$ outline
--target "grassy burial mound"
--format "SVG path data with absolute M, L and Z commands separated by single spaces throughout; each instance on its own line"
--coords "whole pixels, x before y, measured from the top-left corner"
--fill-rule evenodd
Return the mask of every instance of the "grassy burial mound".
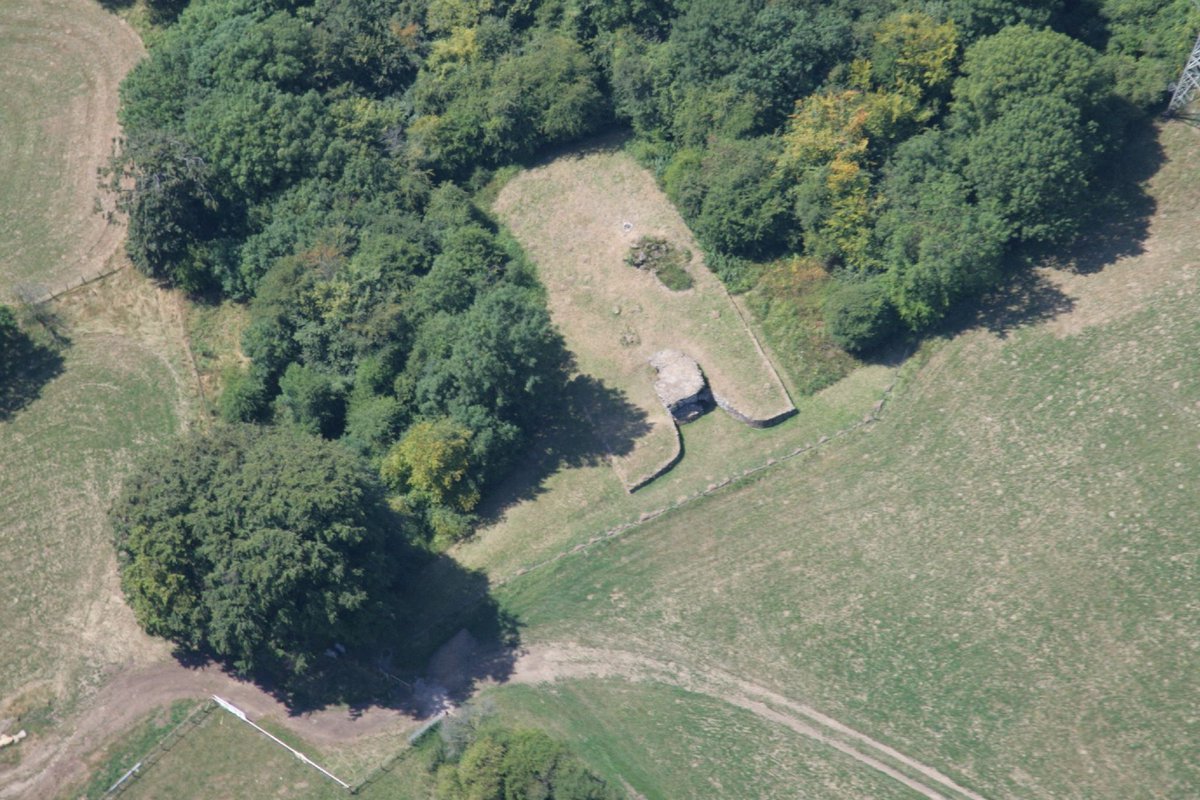
M 143 53 L 139 39 L 125 23 L 93 2 L 82 0 L 8 0 L 0 5 L 0 83 L 4 88 L 0 103 L 0 294 L 38 296 L 67 282 L 100 271 L 121 242 L 122 226 L 110 222 L 102 211 L 111 207 L 111 198 L 102 198 L 97 188 L 97 169 L 106 164 L 117 132 L 117 84 Z
M 625 446 L 612 446 L 614 466 L 626 486 L 635 486 L 678 457 L 679 440 L 675 424 L 654 393 L 655 374 L 649 359 L 662 350 L 679 350 L 699 363 L 719 404 L 745 420 L 763 423 L 794 411 L 779 378 L 720 283 L 699 258 L 699 248 L 677 212 L 646 172 L 624 153 L 603 147 L 557 160 L 515 176 L 501 191 L 494 208 L 538 266 L 539 277 L 548 289 L 551 312 L 576 357 L 580 371 L 624 392 L 629 402 L 643 412 L 649 430 Z M 679 253 L 685 250 L 697 255 L 672 260 L 669 271 L 639 268 L 631 262 L 631 251 L 645 245 L 646 237 L 669 242 Z M 591 420 L 604 439 L 608 429 L 623 425 L 600 412 Z M 690 280 L 691 289 L 677 288 L 686 284 L 668 276 L 682 269 Z

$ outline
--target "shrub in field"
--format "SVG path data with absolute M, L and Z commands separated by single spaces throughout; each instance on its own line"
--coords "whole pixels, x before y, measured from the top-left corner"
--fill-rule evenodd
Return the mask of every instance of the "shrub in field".
M 691 258 L 691 252 L 685 248 L 681 250 L 668 241 L 659 237 L 645 236 L 632 246 L 625 262 L 633 267 L 651 272 L 669 289 L 680 291 L 692 288 L 693 280 L 684 266 Z
M 881 344 L 897 330 L 899 319 L 889 299 L 886 285 L 879 280 L 841 284 L 827 296 L 825 307 L 827 333 L 839 344 L 851 352 L 866 352 Z
M 566 746 L 535 730 L 508 730 L 485 725 L 485 731 L 471 731 L 471 740 L 460 753 L 438 768 L 435 796 L 439 800 L 618 800 L 622 794 L 589 771 L 586 767 Z
M 223 377 L 223 388 L 217 403 L 221 418 L 228 422 L 253 422 L 261 419 L 266 412 L 268 396 L 266 388 L 259 374 L 234 368 L 226 371 Z

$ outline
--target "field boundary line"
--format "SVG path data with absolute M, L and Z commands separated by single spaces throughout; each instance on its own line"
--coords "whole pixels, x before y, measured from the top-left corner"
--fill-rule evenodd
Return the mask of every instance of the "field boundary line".
M 344 781 L 325 768 L 315 762 L 303 753 L 280 739 L 249 719 L 245 712 L 233 704 L 214 694 L 210 696 L 215 704 L 237 718 L 251 726 L 274 742 L 287 750 L 300 761 L 314 768 L 347 790 L 352 791 L 350 784 Z
M 81 275 L 76 278 L 45 290 L 39 294 L 23 298 L 28 305 L 43 305 L 67 294 L 111 276 L 128 268 L 128 264 L 122 262 L 114 267 L 100 270 L 94 273 Z M 17 295 L 22 294 L 18 288 Z
M 397 763 L 407 758 L 411 757 L 418 741 L 441 724 L 452 713 L 452 709 L 444 709 L 426 721 L 406 737 L 406 745 L 395 751 L 369 772 L 361 779 L 349 787 L 349 793 L 353 795 L 357 794 L 363 789 L 377 781 L 383 775 L 390 772 Z
M 149 749 L 129 770 L 99 797 L 104 800 L 120 795 L 143 773 L 152 766 L 184 737 L 200 726 L 217 706 L 210 700 L 199 705 Z
M 199 420 L 201 425 L 206 431 L 211 430 L 213 409 L 210 404 L 196 360 L 188 325 L 187 309 L 184 305 L 186 301 L 177 294 L 171 292 L 169 299 L 174 308 L 174 316 L 179 328 L 180 338 L 197 392 L 199 399 Z M 159 287 L 158 299 L 161 304 L 162 295 L 167 291 Z
M 798 413 L 798 408 L 777 366 L 768 354 L 753 327 L 749 322 L 737 299 L 729 290 L 724 281 L 718 278 L 718 283 L 727 300 L 735 310 L 743 327 L 751 339 L 759 355 L 768 366 L 776 383 L 789 403 L 791 408 L 765 420 L 753 420 L 737 411 L 731 403 L 721 405 L 721 407 L 753 427 L 765 428 L 774 426 Z
M 74 290 L 80 289 L 114 275 L 122 270 L 127 269 L 128 264 L 119 264 L 115 266 L 82 275 L 48 289 L 43 289 L 40 294 L 30 295 L 25 295 L 20 288 L 14 289 L 14 293 L 29 306 L 43 306 L 49 302 L 67 294 L 71 294 Z

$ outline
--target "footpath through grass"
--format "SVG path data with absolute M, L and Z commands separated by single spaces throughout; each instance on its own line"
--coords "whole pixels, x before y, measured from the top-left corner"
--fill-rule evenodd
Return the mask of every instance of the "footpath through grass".
M 524 641 L 572 641 L 642 653 L 688 665 L 717 667 L 812 705 L 924 762 L 989 798 L 1188 798 L 1200 784 L 1197 645 L 1200 640 L 1196 531 L 1200 531 L 1200 505 L 1193 496 L 1200 479 L 1200 329 L 1196 311 L 1200 242 L 1194 222 L 1200 191 L 1191 177 L 1200 139 L 1190 127 L 1171 125 L 1163 132 L 1168 161 L 1151 184 L 1159 205 L 1143 254 L 1121 260 L 1093 276 L 1055 276 L 1073 310 L 1056 320 L 996 333 L 978 329 L 947 342 L 899 392 L 883 422 L 822 449 L 507 584 L 500 599 L 522 621 Z
M 613 780 L 619 779 L 649 800 L 710 797 L 733 798 L 872 798 L 876 800 L 917 800 L 921 795 L 814 741 L 713 698 L 653 683 L 633 683 L 617 679 L 567 680 L 544 686 L 504 686 L 483 696 L 509 724 L 542 728 L 570 744 L 600 773 Z

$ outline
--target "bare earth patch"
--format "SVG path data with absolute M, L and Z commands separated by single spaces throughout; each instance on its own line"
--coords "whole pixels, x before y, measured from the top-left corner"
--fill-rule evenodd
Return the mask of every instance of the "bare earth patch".
M 650 430 L 626 450 L 612 447 L 613 465 L 627 488 L 635 486 L 678 457 L 679 443 L 676 427 L 653 392 L 654 372 L 648 361 L 654 353 L 667 349 L 680 350 L 700 364 L 720 405 L 746 421 L 768 422 L 795 410 L 775 371 L 716 276 L 704 265 L 698 245 L 678 214 L 648 173 L 622 152 L 602 147 L 563 157 L 518 175 L 501 190 L 494 209 L 532 258 L 548 291 L 551 312 L 577 359 L 579 370 L 623 391 L 629 402 L 643 411 Z M 685 268 L 695 285 L 684 292 L 669 289 L 653 274 L 624 263 L 631 247 L 644 236 L 659 237 L 694 254 Z M 605 420 L 592 419 L 603 435 Z

